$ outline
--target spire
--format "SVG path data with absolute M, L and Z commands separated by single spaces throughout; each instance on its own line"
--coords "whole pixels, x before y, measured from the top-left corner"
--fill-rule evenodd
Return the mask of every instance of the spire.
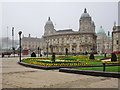
M 85 7 L 84 12 L 85 13 L 87 13 L 87 9 Z
M 50 21 L 50 17 L 48 17 L 48 21 Z

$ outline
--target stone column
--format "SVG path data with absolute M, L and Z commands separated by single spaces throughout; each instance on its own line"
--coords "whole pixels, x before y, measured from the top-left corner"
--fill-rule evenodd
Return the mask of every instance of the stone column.
M 71 36 L 69 40 L 70 40 L 70 52 L 68 53 L 72 53 L 72 46 L 73 40 Z

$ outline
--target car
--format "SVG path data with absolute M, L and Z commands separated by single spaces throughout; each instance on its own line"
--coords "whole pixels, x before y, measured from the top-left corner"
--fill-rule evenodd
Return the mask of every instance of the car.
M 120 51 L 115 51 L 112 53 L 119 54 L 120 54 Z

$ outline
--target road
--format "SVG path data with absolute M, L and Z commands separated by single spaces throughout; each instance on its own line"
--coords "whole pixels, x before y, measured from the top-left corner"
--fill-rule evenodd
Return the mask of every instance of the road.
M 1 63 L 3 64 L 1 66 L 2 70 L 2 74 L 1 72 L 2 78 L 2 83 L 1 81 L 2 88 L 118 88 L 118 80 L 117 78 L 105 77 L 92 76 L 86 75 L 74 74 L 59 72 L 59 70 L 48 70 L 36 69 L 28 67 L 20 66 L 22 65 L 17 64 L 18 60 L 19 60 L 18 57 L 12 57 L 10 58 L 6 58 L 0 59 L 3 62 L 0 62 Z

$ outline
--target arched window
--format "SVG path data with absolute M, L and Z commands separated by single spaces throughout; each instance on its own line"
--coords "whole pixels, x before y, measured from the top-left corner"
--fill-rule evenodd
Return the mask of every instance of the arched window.
M 67 44 L 69 44 L 69 40 L 67 40 Z
M 62 40 L 62 44 L 64 44 L 64 37 Z
M 57 43 L 59 44 L 59 39 L 57 39 Z

